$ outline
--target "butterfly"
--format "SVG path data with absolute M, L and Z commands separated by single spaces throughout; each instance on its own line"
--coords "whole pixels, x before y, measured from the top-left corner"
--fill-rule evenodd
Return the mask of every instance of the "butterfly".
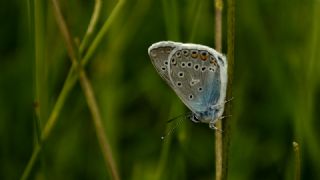
M 226 95 L 227 79 L 227 72 L 228 66 L 226 57 L 224 55 L 209 47 L 202 45 L 187 43 L 183 43 L 168 41 L 161 41 L 151 45 L 148 49 L 148 53 L 152 63 L 159 74 L 174 91 L 182 101 L 191 111 L 190 120 L 197 123 L 208 123 L 210 128 L 216 129 L 215 124 L 218 120 L 223 118 L 222 114 L 223 114 Z

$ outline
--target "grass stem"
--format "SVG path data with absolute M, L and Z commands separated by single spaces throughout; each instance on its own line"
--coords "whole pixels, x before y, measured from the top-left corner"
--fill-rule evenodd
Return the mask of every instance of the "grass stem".
M 217 131 L 215 133 L 215 161 L 216 161 L 215 165 L 216 171 L 215 169 L 216 174 L 215 179 L 217 180 L 221 180 L 223 176 L 223 141 L 222 137 L 223 135 L 221 132 Z M 215 0 L 215 47 L 218 52 L 222 52 L 222 19 L 223 1 L 221 0 Z M 222 121 L 218 121 L 215 126 L 219 129 L 222 129 Z
M 75 72 L 75 67 L 73 64 L 69 71 L 69 72 L 62 89 L 47 121 L 44 127 L 44 129 L 41 135 L 41 143 L 36 146 L 33 151 L 30 159 L 20 179 L 27 179 L 29 176 L 32 169 L 41 150 L 42 145 L 47 139 L 55 125 L 58 117 L 68 96 L 69 95 L 77 80 L 78 76 Z M 92 44 L 89 46 L 89 50 L 86 53 L 85 57 L 81 61 L 81 66 L 85 66 L 90 58 L 92 57 L 93 53 L 110 27 L 115 18 L 119 15 L 120 10 L 123 5 L 125 1 L 119 0 L 108 19 L 105 22 L 102 28 L 94 39 Z M 96 20 L 91 20 L 89 26 L 94 27 L 96 23 Z M 97 4 L 95 7 L 94 14 L 99 14 L 96 10 L 100 10 Z M 80 46 L 85 47 L 85 42 L 82 42 Z M 92 15 L 92 18 L 98 18 L 97 15 Z M 88 32 L 86 35 L 89 36 Z M 100 1 L 95 1 L 98 2 Z
M 98 106 L 96 100 L 94 92 L 90 82 L 83 68 L 80 63 L 80 53 L 78 53 L 74 44 L 72 36 L 66 24 L 61 12 L 59 4 L 57 0 L 52 0 L 55 17 L 63 37 L 66 43 L 68 53 L 72 62 L 73 66 L 75 66 L 79 74 L 80 83 L 90 110 L 95 127 L 98 139 L 107 168 L 111 173 L 112 179 L 118 180 L 120 179 L 112 154 L 109 142 L 108 142 L 103 126 L 101 114 Z
M 227 118 L 217 123 L 216 126 L 224 131 L 223 133 L 216 132 L 216 180 L 223 180 L 227 179 L 228 171 L 228 159 L 230 139 L 231 131 L 230 132 L 231 126 L 231 116 L 229 116 L 231 113 L 231 103 L 227 103 L 225 109 L 225 115 Z M 234 41 L 235 29 L 235 0 L 227 0 L 227 50 L 228 72 L 228 76 L 227 95 L 226 99 L 232 99 L 232 85 L 233 77 L 234 55 L 234 45 L 235 39 Z M 221 52 L 222 46 L 222 11 L 223 7 L 222 0 L 215 0 L 216 18 L 216 46 L 217 50 Z
M 81 55 L 83 53 L 85 48 L 86 48 L 89 41 L 94 31 L 94 27 L 95 28 L 98 21 L 101 10 L 102 1 L 100 0 L 95 0 L 95 4 L 93 13 L 88 27 L 85 35 L 80 45 L 80 46 L 79 50 Z
M 300 180 L 301 174 L 300 176 L 301 169 L 300 165 L 301 163 L 300 152 L 300 148 L 298 143 L 297 142 L 293 142 L 293 148 L 295 157 L 295 161 L 294 162 L 295 166 L 294 179 L 296 180 Z

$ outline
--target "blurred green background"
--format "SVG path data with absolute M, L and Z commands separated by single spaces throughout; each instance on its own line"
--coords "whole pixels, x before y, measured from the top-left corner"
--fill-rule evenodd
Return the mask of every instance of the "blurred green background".
M 214 131 L 208 128 L 208 124 L 195 124 L 187 120 L 165 141 L 159 140 L 166 129 L 168 119 L 187 112 L 186 108 L 155 71 L 148 57 L 147 48 L 154 42 L 165 40 L 198 43 L 214 47 L 214 2 L 210 0 L 127 0 L 119 12 L 86 68 L 95 92 L 104 123 L 105 131 L 110 141 L 116 162 L 122 179 L 215 179 Z M 303 1 L 299 0 L 283 1 L 275 0 L 243 0 L 236 2 L 236 36 L 234 73 L 232 127 L 229 160 L 229 179 L 236 180 L 259 179 L 294 179 L 294 157 L 292 142 L 296 141 L 300 144 L 301 156 L 301 176 L 305 179 L 320 179 L 320 134 L 318 129 L 320 125 L 320 0 Z M 19 179 L 31 156 L 39 132 L 44 126 L 59 95 L 71 64 L 67 54 L 65 45 L 54 18 L 51 1 L 1 1 L 0 60 L 0 179 Z M 110 179 L 103 160 L 88 107 L 78 82 L 68 96 L 52 132 L 43 147 L 30 175 L 30 179 Z M 81 40 L 85 34 L 94 6 L 94 1 L 60 1 L 63 13 L 72 34 L 76 37 L 75 41 Z M 102 1 L 102 11 L 95 33 L 96 35 L 118 1 L 112 1 Z M 224 11 L 223 42 L 223 53 L 226 53 L 226 4 Z M 35 106 L 40 107 L 39 117 L 35 111 Z M 40 98 L 35 105 L 35 98 Z

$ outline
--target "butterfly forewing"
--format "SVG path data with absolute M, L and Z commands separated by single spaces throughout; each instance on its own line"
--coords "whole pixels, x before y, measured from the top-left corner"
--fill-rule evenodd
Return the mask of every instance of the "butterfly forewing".
M 168 59 L 169 55 L 176 46 L 172 43 L 160 42 L 161 43 L 156 43 L 151 46 L 148 51 L 152 63 L 159 74 L 172 88 L 172 84 L 169 78 L 168 73 L 168 63 L 169 65 Z

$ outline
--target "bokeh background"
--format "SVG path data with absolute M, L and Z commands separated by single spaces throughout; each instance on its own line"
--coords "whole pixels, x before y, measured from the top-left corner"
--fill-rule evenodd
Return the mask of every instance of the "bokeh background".
M 167 119 L 189 112 L 154 69 L 147 54 L 147 48 L 154 42 L 165 40 L 198 43 L 214 47 L 214 0 L 127 0 L 96 50 L 86 69 L 93 86 L 102 115 L 105 131 L 111 144 L 115 159 L 122 179 L 215 179 L 214 131 L 208 128 L 208 124 L 195 124 L 187 120 L 165 141 L 160 140 L 168 125 Z M 243 180 L 254 179 L 293 179 L 295 170 L 292 141 L 298 142 L 301 150 L 301 179 L 320 179 L 320 142 L 319 138 L 320 116 L 320 0 L 296 0 L 287 1 L 271 0 L 244 0 L 236 2 L 236 33 L 232 120 L 231 139 L 229 159 L 229 179 Z M 0 179 L 16 179 L 20 178 L 30 158 L 39 133 L 45 124 L 59 95 L 71 64 L 67 54 L 65 45 L 53 15 L 51 1 L 15 1 L 0 1 L 1 24 L 0 38 Z M 103 160 L 88 107 L 78 82 L 68 96 L 52 132 L 43 147 L 30 175 L 29 179 L 110 179 Z M 94 7 L 94 1 L 82 1 L 70 0 L 60 2 L 69 28 L 77 41 L 81 40 L 85 33 Z M 95 33 L 96 35 L 118 1 L 103 1 L 101 14 Z M 225 4 L 223 24 L 223 53 L 226 53 L 226 6 Z

